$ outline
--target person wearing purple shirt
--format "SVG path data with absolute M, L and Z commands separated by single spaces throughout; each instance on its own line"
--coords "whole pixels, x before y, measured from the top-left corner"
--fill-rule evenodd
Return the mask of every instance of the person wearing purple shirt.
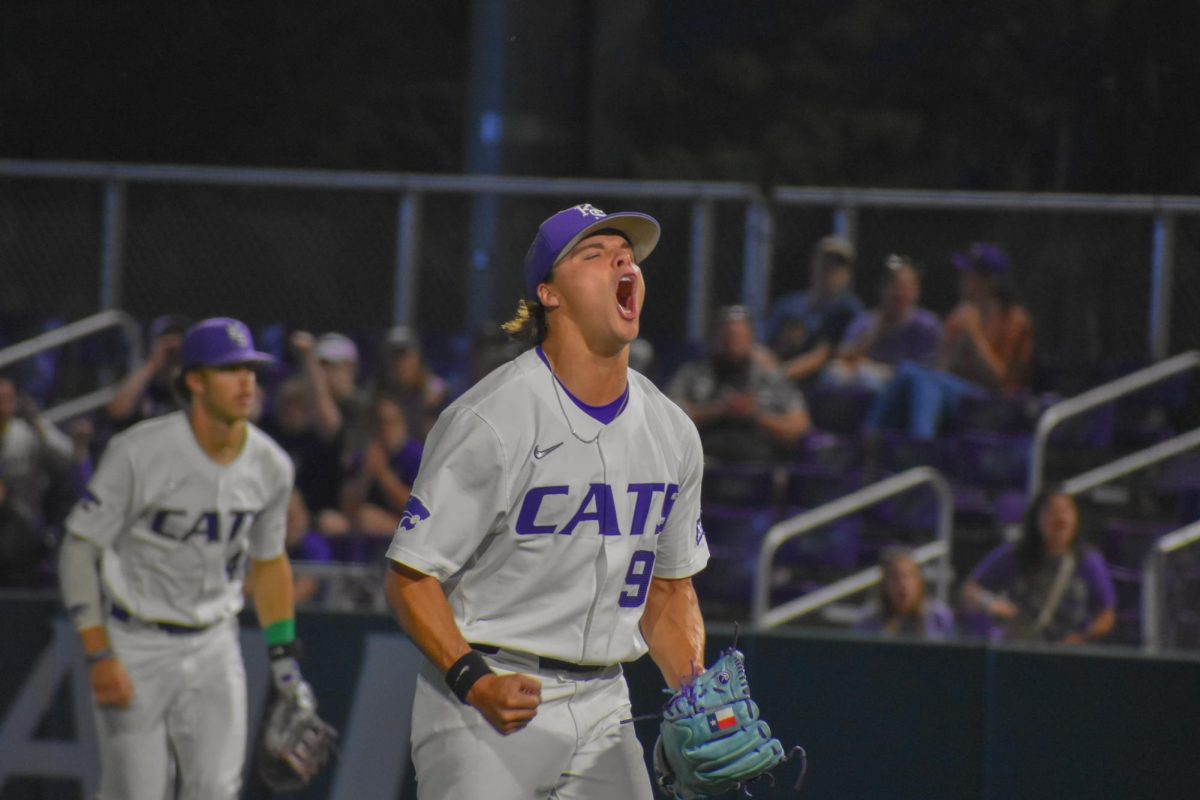
M 877 309 L 857 315 L 848 327 L 839 347 L 837 357 L 822 371 L 820 383 L 824 386 L 858 385 L 877 391 L 891 378 L 897 365 L 904 360 L 931 365 L 941 343 L 942 334 L 940 321 L 934 313 L 919 306 L 921 284 L 919 273 L 909 257 L 893 255 L 886 260 L 888 272 L 880 305 Z
M 423 448 L 421 442 L 410 434 L 403 407 L 397 399 L 389 394 L 380 394 L 372 401 L 369 412 L 371 432 L 366 448 L 353 458 L 342 494 L 342 511 L 351 521 L 354 529 L 368 536 L 391 537 L 395 531 L 408 500 L 420 464 Z
M 963 587 L 963 603 L 969 611 L 982 612 L 999 624 L 998 633 L 1008 640 L 1040 641 L 1076 644 L 1101 639 L 1110 632 L 1115 622 L 1115 594 L 1109 569 L 1100 552 L 1080 542 L 1078 509 L 1072 496 L 1060 490 L 1047 490 L 1038 496 L 1027 511 L 1022 538 L 1016 544 L 1006 543 L 993 550 L 973 571 Z
M 955 634 L 955 624 L 953 613 L 943 602 L 928 598 L 919 565 L 910 551 L 904 548 L 892 548 L 884 552 L 880 560 L 883 576 L 877 603 L 856 625 L 856 630 L 890 636 L 936 640 L 946 640 Z

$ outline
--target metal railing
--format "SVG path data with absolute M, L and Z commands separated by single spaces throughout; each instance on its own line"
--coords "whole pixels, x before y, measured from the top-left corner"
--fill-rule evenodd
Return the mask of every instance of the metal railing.
M 1150 366 L 1101 385 L 1055 404 L 1046 409 L 1039 418 L 1031 445 L 1027 495 L 1032 498 L 1041 489 L 1044 478 L 1044 463 L 1049 437 L 1054 428 L 1066 420 L 1189 370 L 1200 368 L 1200 351 L 1189 351 L 1164 360 Z M 1141 452 L 1151 453 L 1161 446 L 1156 446 Z M 1141 454 L 1135 454 L 1129 458 L 1136 462 Z M 1163 457 L 1152 457 L 1152 461 Z
M 0 350 L 0 368 L 16 363 L 111 328 L 117 328 L 124 336 L 127 347 L 127 372 L 131 372 L 141 363 L 143 355 L 141 328 L 128 313 L 116 309 L 103 311 L 23 341 L 15 345 Z M 44 410 L 42 416 L 50 422 L 58 423 L 107 404 L 115 394 L 124 375 L 115 380 L 90 392 Z
M 950 561 L 953 524 L 953 498 L 950 484 L 943 474 L 932 467 L 918 466 L 775 525 L 768 531 L 759 555 L 753 589 L 752 626 L 759 630 L 775 627 L 875 585 L 883 575 L 878 567 L 872 567 L 773 608 L 769 608 L 770 574 L 775 555 L 785 542 L 812 532 L 822 526 L 894 496 L 924 485 L 932 486 L 938 502 L 937 540 L 914 550 L 914 557 L 920 565 L 939 558 L 942 563 L 937 578 L 937 596 L 944 602 L 948 600 L 951 570 Z
M 1142 633 L 1144 649 L 1151 653 L 1161 652 L 1166 645 L 1167 590 L 1166 581 L 1167 560 L 1173 554 L 1200 541 L 1200 522 L 1196 522 L 1160 538 L 1145 558 L 1143 568 L 1142 603 Z
M 766 301 L 766 275 L 761 271 L 769 249 L 759 240 L 770 235 L 767 207 L 757 186 L 728 182 L 627 180 L 369 172 L 336 172 L 316 170 L 7 160 L 0 158 L 0 177 L 58 180 L 91 180 L 100 182 L 103 187 L 100 299 L 101 308 L 113 308 L 122 304 L 127 208 L 126 187 L 131 184 L 164 184 L 380 192 L 397 195 L 392 321 L 412 324 L 418 301 L 418 262 L 421 257 L 424 197 L 436 194 L 456 194 L 489 197 L 499 196 L 609 198 L 636 195 L 643 198 L 681 200 L 691 204 L 689 240 L 687 326 L 688 336 L 695 340 L 706 338 L 712 279 L 716 258 L 711 236 L 715 201 L 735 201 L 745 204 L 743 281 L 745 292 L 762 292 L 762 303 Z
M 412 324 L 421 299 L 417 265 L 426 257 L 430 210 L 424 200 L 433 195 L 461 194 L 478 198 L 511 197 L 642 198 L 687 202 L 691 213 L 688 240 L 687 337 L 694 342 L 706 337 L 716 257 L 714 203 L 733 202 L 742 205 L 742 299 L 760 320 L 768 305 L 775 248 L 785 225 L 776 221 L 780 210 L 788 207 L 829 209 L 831 231 L 857 240 L 860 211 L 875 209 L 1067 213 L 1144 216 L 1152 223 L 1151 251 L 1145 255 L 1150 274 L 1146 339 L 1150 356 L 1160 359 L 1168 354 L 1178 219 L 1200 217 L 1200 197 L 1174 196 L 859 189 L 785 186 L 765 193 L 753 184 L 728 182 L 614 180 L 430 174 L 44 161 L 0 159 L 0 179 L 95 182 L 100 187 L 100 233 L 94 249 L 99 266 L 99 308 L 123 308 L 127 228 L 138 223 L 130 218 L 129 186 L 163 185 L 352 191 L 392 194 L 396 200 L 390 256 L 395 281 L 391 299 L 392 321 Z M 491 285 L 479 275 L 480 283 L 471 299 Z

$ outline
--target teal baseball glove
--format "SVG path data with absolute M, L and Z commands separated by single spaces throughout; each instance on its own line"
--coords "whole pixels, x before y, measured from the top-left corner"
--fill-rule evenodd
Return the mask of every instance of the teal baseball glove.
M 759 718 L 759 708 L 750 697 L 743 653 L 730 646 L 710 668 L 684 685 L 666 704 L 654 753 L 654 764 L 658 785 L 670 797 L 685 800 L 713 797 L 742 787 L 748 782 L 761 777 L 789 758 L 779 740 L 773 737 L 767 723 Z

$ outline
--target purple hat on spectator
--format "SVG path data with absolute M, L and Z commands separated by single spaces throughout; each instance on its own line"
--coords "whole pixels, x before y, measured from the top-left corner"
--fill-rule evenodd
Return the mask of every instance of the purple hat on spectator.
M 654 249 L 658 242 L 661 231 L 659 224 L 652 216 L 637 212 L 620 212 L 609 214 L 589 204 L 581 204 L 555 213 L 541 224 L 525 258 L 526 291 L 529 297 L 535 297 L 538 285 L 544 281 L 558 262 L 585 237 L 607 231 L 611 231 L 625 237 L 633 248 L 635 262 L 640 264 Z
M 230 318 L 210 318 L 197 323 L 187 330 L 181 348 L 181 368 L 186 370 L 202 366 L 219 366 L 250 363 L 269 363 L 275 361 L 271 355 L 255 350 L 252 336 L 248 327 L 240 321 Z
M 191 324 L 190 318 L 179 314 L 170 313 L 156 317 L 149 325 L 149 337 L 152 341 L 166 334 L 184 334 Z
M 1009 259 L 1002 249 L 993 244 L 975 242 L 971 244 L 967 251 L 952 254 L 950 260 L 953 266 L 960 270 L 967 270 L 972 269 L 992 275 L 1000 275 L 1007 274 L 1009 270 Z

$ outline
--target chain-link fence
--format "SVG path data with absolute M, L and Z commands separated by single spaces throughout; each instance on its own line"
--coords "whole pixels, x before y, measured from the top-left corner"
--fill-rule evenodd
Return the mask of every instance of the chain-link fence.
M 397 319 L 415 325 L 434 357 L 458 354 L 476 328 L 508 317 L 521 293 L 520 263 L 537 224 L 556 209 L 585 200 L 610 210 L 634 208 L 654 214 L 664 224 L 663 242 L 646 269 L 650 298 L 642 332 L 669 358 L 702 338 L 713 307 L 744 300 L 761 313 L 773 298 L 807 285 L 810 250 L 817 238 L 839 228 L 853 236 L 859 250 L 856 286 L 869 305 L 877 299 L 885 255 L 908 254 L 924 267 L 924 304 L 942 314 L 956 301 L 957 283 L 947 256 L 974 240 L 998 241 L 1011 253 L 1018 292 L 1036 320 L 1038 362 L 1095 366 L 1147 360 L 1157 336 L 1169 353 L 1200 346 L 1200 199 L 1174 198 L 1168 208 L 1135 198 L 1005 196 L 983 203 L 978 195 L 777 189 L 768 199 L 750 185 L 414 176 L 0 162 L 0 335 L 9 341 L 38 332 L 47 320 L 72 320 L 111 304 L 145 320 L 170 310 L 194 317 L 221 314 L 243 318 L 259 330 L 271 325 L 377 336 Z

